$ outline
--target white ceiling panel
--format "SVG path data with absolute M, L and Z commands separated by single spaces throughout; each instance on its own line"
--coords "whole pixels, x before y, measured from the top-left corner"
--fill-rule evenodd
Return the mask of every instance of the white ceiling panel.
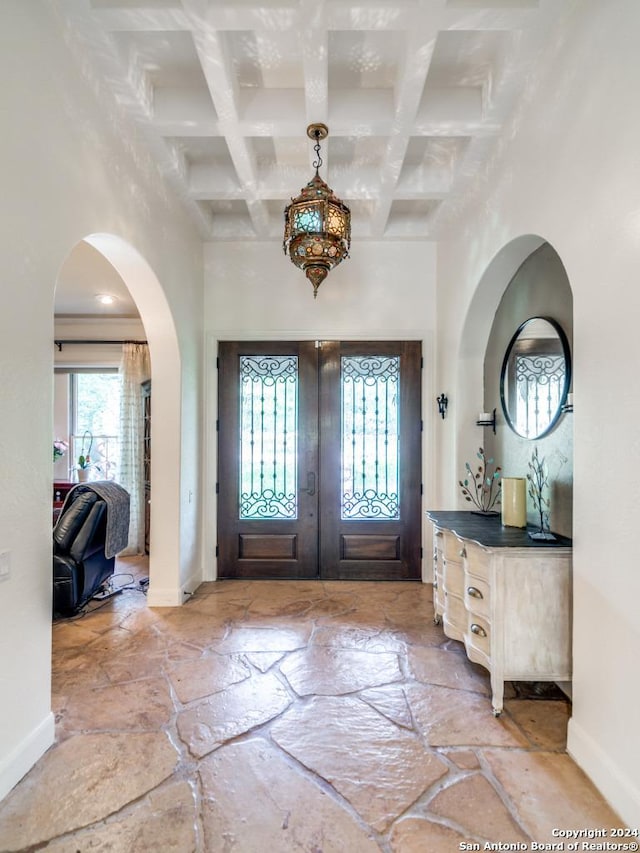
M 517 103 L 531 69 L 540 61 L 548 34 L 570 0 L 269 0 L 259 3 L 254 0 L 52 0 L 85 47 L 90 61 L 142 126 L 151 151 L 206 240 L 281 239 L 283 205 L 312 177 L 315 154 L 305 129 L 310 122 L 328 123 L 330 136 L 323 144 L 321 174 L 352 209 L 352 232 L 357 239 L 437 239 L 439 226 L 458 206 L 475 172 L 486 161 Z

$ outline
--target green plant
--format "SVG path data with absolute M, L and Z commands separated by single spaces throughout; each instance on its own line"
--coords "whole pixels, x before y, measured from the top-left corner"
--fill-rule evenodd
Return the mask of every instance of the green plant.
M 549 515 L 550 503 L 548 498 L 545 493 L 548 487 L 548 480 L 544 465 L 545 460 L 539 458 L 538 447 L 536 447 L 528 464 L 529 470 L 527 474 L 528 486 L 528 493 L 532 500 L 533 505 L 539 514 L 539 519 L 540 533 L 548 532 L 549 526 Z
M 502 468 L 497 465 L 491 473 L 490 467 L 494 464 L 493 458 L 486 459 L 484 449 L 480 446 L 477 456 L 480 462 L 475 472 L 469 463 L 464 463 L 467 474 L 464 480 L 458 481 L 466 501 L 471 502 L 482 512 L 489 512 L 500 499 L 499 480 Z
M 78 468 L 83 469 L 90 467 L 91 463 L 90 453 L 93 442 L 93 434 L 88 430 L 86 430 L 83 435 L 81 452 L 78 458 Z M 85 442 L 88 437 L 88 445 L 85 453 Z
M 55 462 L 59 459 L 63 457 L 67 451 L 68 445 L 66 441 L 60 439 L 56 439 L 53 443 L 53 462 Z

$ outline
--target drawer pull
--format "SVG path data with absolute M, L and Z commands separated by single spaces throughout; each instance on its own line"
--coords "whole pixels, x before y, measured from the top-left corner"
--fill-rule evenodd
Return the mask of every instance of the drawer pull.
M 464 547 L 459 551 L 459 556 L 463 558 L 466 558 L 467 555 L 466 550 Z
M 438 584 L 437 580 L 434 580 L 433 584 L 433 588 L 437 590 L 438 588 Z
M 483 595 L 480 590 L 473 586 L 469 586 L 467 589 L 467 593 L 468 595 L 477 599 L 483 599 Z
M 470 627 L 471 632 L 476 635 L 480 637 L 486 637 L 487 633 L 483 627 L 473 622 Z

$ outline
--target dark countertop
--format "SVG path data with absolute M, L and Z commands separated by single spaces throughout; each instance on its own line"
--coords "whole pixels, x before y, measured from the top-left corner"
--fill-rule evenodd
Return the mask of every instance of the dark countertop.
M 451 530 L 460 537 L 470 539 L 485 547 L 542 548 L 572 547 L 572 539 L 556 534 L 556 540 L 535 540 L 528 537 L 528 532 L 537 529 L 531 526 L 524 528 L 502 527 L 500 515 L 492 516 L 484 516 L 468 511 L 430 511 L 426 515 L 440 527 Z

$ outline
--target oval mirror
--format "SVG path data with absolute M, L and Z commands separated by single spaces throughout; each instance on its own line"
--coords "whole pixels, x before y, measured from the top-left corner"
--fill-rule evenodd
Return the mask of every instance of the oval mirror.
M 571 376 L 570 352 L 567 338 L 558 323 L 548 318 L 534 317 L 524 322 L 518 329 L 509 343 L 503 361 L 500 380 L 500 392 L 503 411 L 508 424 L 520 436 L 530 439 L 540 438 L 551 430 L 559 418 L 570 386 Z

